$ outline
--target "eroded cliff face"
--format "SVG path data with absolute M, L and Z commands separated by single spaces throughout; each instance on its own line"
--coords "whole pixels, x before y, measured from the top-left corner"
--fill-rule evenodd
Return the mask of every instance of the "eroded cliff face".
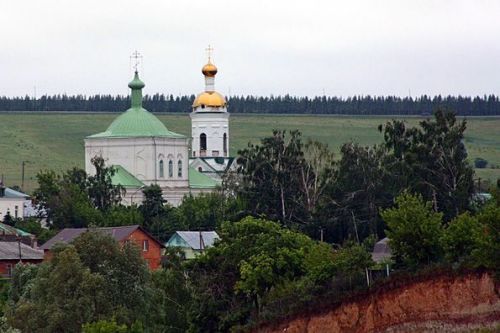
M 345 303 L 329 311 L 325 309 L 320 313 L 297 318 L 293 320 L 270 326 L 258 328 L 257 332 L 270 333 L 278 332 L 295 333 L 348 332 L 451 332 L 469 331 L 473 329 L 487 327 L 495 327 L 500 324 L 500 284 L 496 283 L 492 275 L 488 273 L 470 274 L 453 278 L 442 276 L 425 281 L 412 283 L 405 286 L 371 293 L 364 299 Z

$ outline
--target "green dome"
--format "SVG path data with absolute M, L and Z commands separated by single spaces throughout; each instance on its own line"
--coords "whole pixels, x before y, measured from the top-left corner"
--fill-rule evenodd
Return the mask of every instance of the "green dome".
M 89 136 L 89 138 L 118 137 L 162 137 L 183 138 L 186 136 L 169 131 L 163 123 L 154 115 L 142 107 L 142 89 L 145 85 L 139 78 L 138 74 L 136 71 L 134 78 L 128 85 L 132 90 L 131 101 L 131 108 L 116 118 L 107 129 L 105 132 L 100 133 Z
M 139 78 L 138 73 L 136 70 L 133 80 L 130 83 L 129 81 L 128 87 L 132 89 L 133 90 L 137 89 L 141 89 L 145 87 L 144 81 L 143 83 Z

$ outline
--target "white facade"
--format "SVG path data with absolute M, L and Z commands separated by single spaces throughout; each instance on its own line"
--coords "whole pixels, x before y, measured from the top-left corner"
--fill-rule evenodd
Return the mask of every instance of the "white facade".
M 190 114 L 191 119 L 192 141 L 192 157 L 229 157 L 229 112 L 217 112 L 195 111 Z
M 5 215 L 8 213 L 14 218 L 24 218 L 24 207 L 25 203 L 30 203 L 24 198 L 8 198 L 2 197 L 0 200 L 0 221 L 2 221 Z
M 188 138 L 150 137 L 127 137 L 123 138 L 85 138 L 85 169 L 88 174 L 94 174 L 95 170 L 90 160 L 96 156 L 101 156 L 107 165 L 120 165 L 146 185 L 158 184 L 162 189 L 165 197 L 170 204 L 177 205 L 185 194 L 189 192 L 188 167 L 189 167 Z M 123 199 L 126 204 L 143 202 L 142 191 L 137 188 L 127 189 L 127 193 Z

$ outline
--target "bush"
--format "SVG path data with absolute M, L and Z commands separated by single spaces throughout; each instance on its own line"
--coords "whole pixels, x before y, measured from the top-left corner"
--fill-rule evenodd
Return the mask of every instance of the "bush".
M 488 161 L 482 158 L 478 157 L 479 158 L 475 158 L 474 162 L 475 168 L 486 168 Z
M 442 251 L 441 240 L 443 231 L 441 226 L 443 214 L 434 212 L 430 202 L 424 202 L 422 195 L 413 195 L 407 192 L 405 192 L 396 198 L 396 207 L 384 210 L 381 214 L 383 220 L 387 223 L 388 229 L 386 232 L 389 239 L 389 244 L 396 262 L 410 268 L 416 268 L 420 265 L 423 265 L 438 261 L 441 257 Z

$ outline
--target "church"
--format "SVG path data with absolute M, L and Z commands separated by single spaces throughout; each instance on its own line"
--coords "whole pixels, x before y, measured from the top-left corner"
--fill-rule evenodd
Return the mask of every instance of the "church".
M 234 158 L 229 157 L 229 116 L 226 99 L 215 90 L 215 78 L 218 68 L 213 64 L 209 54 L 208 63 L 201 69 L 205 79 L 205 90 L 195 98 L 190 115 L 191 121 L 191 137 L 170 131 L 156 116 L 142 107 L 142 90 L 146 85 L 140 80 L 136 65 L 134 79 L 127 85 L 131 90 L 131 107 L 115 119 L 104 132 L 85 137 L 85 169 L 88 174 L 95 174 L 95 169 L 90 160 L 96 156 L 102 156 L 107 166 L 113 166 L 115 172 L 112 178 L 113 185 L 122 185 L 126 191 L 122 199 L 125 205 L 140 204 L 143 200 L 142 188 L 156 183 L 161 189 L 164 197 L 171 205 L 176 206 L 180 204 L 184 196 L 190 194 L 194 195 L 214 191 L 221 183 L 223 174 L 234 167 Z

